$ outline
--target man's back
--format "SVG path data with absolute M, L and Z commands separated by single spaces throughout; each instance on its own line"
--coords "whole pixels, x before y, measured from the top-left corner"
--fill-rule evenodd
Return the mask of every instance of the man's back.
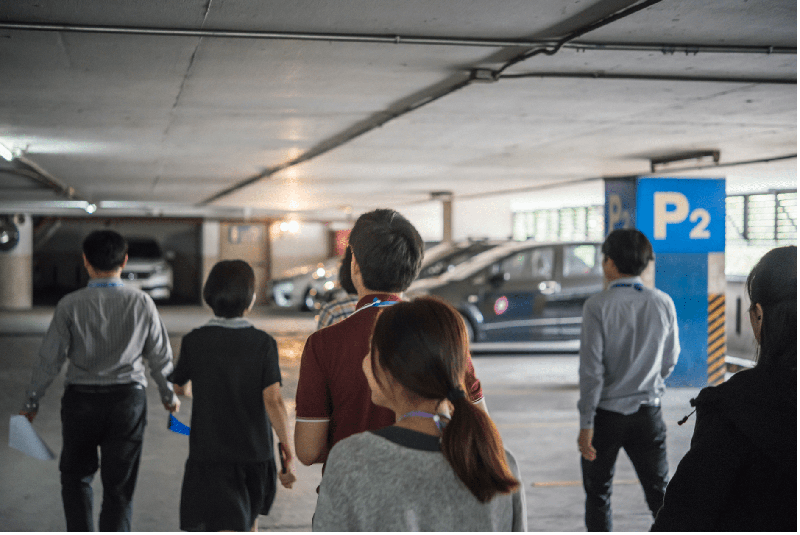
M 165 402 L 172 399 L 172 393 L 162 375 L 171 371 L 172 352 L 165 327 L 151 298 L 139 290 L 123 286 L 120 279 L 91 280 L 89 286 L 67 295 L 58 303 L 41 348 L 39 365 L 34 370 L 32 382 L 34 391 L 42 391 L 48 386 L 63 364 L 65 358 L 69 360 L 65 380 L 66 385 L 107 385 L 133 383 L 147 385 L 143 358 L 150 359 L 151 374 L 158 375 L 161 397 Z
M 381 307 L 373 306 L 362 308 L 376 298 L 383 302 L 399 301 L 399 296 L 386 294 L 367 296 L 360 300 L 356 312 L 341 322 L 313 333 L 307 341 L 302 358 L 296 398 L 298 421 L 318 421 L 330 420 L 329 447 L 344 438 L 361 431 L 383 427 L 394 423 L 394 413 L 388 409 L 372 404 L 369 386 L 361 368 L 362 361 L 369 351 L 370 333 Z
M 581 343 L 581 386 L 582 394 L 586 391 L 589 398 L 594 397 L 587 392 L 594 386 L 601 386 L 598 407 L 626 414 L 633 412 L 640 404 L 656 401 L 664 393 L 664 378 L 668 376 L 677 361 L 679 348 L 675 306 L 671 298 L 661 290 L 644 287 L 639 276 L 615 280 L 607 290 L 590 298 L 585 304 Z M 596 385 L 594 378 L 601 378 L 600 385 Z

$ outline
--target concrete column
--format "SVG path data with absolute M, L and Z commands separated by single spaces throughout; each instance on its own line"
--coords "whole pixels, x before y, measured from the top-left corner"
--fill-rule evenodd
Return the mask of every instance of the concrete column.
M 645 282 L 654 281 L 655 287 L 669 294 L 675 302 L 678 320 L 681 351 L 678 363 L 668 381 L 667 385 L 699 387 L 716 384 L 724 380 L 726 347 L 725 332 L 725 286 L 724 263 L 725 237 L 725 179 L 664 178 L 606 179 L 606 233 L 617 228 L 636 228 L 643 232 L 652 243 L 655 254 L 654 277 L 648 273 Z
M 33 286 L 32 277 L 33 227 L 31 217 L 27 215 L 9 215 L 11 220 L 17 227 L 19 231 L 19 243 L 9 251 L 0 251 L 0 309 L 32 309 Z
M 442 198 L 443 235 L 443 242 L 451 242 L 453 239 L 453 222 L 452 197 Z
M 201 227 L 201 253 L 202 257 L 201 266 L 202 271 L 200 284 L 201 290 L 200 294 L 202 304 L 202 288 L 212 268 L 220 259 L 220 222 L 215 220 L 204 220 Z

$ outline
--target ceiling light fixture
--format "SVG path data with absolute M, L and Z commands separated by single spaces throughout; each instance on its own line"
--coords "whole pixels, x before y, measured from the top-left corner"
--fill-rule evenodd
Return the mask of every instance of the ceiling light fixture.
M 95 213 L 97 209 L 97 205 L 92 203 L 88 203 L 86 207 L 83 209 L 89 214 L 91 214 Z
M 3 144 L 0 144 L 0 156 L 6 160 L 10 162 L 11 161 L 15 158 L 15 154 Z
M 664 169 L 671 163 L 689 160 L 697 160 L 699 164 L 704 159 L 708 158 L 712 159 L 714 163 L 719 163 L 720 157 L 720 151 L 715 149 L 713 150 L 701 150 L 685 152 L 659 157 L 650 158 L 651 172 L 656 173 L 657 167 Z

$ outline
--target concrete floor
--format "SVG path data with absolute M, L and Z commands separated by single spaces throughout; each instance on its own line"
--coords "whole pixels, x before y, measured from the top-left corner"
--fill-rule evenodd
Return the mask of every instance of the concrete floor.
M 476 371 L 482 382 L 487 404 L 508 449 L 514 452 L 521 466 L 528 507 L 528 524 L 531 531 L 583 531 L 583 493 L 576 442 L 578 432 L 577 403 L 577 355 L 488 355 L 475 357 Z M 149 411 L 144 451 L 134 502 L 133 526 L 136 531 L 177 531 L 179 498 L 184 463 L 188 453 L 188 439 L 166 429 L 167 415 L 160 404 L 155 386 L 148 385 Z M 61 505 L 57 461 L 38 461 L 8 447 L 8 424 L 0 426 L 3 453 L 0 457 L 0 531 L 63 531 L 65 527 Z M 43 307 L 23 312 L 0 312 L 0 406 L 8 416 L 18 412 L 41 339 L 52 314 L 52 308 Z M 311 315 L 264 308 L 255 310 L 250 319 L 278 339 L 283 377 L 283 394 L 289 406 L 292 423 L 298 368 L 304 340 L 315 326 Z M 310 531 L 321 468 L 298 466 L 298 483 L 291 491 L 280 488 L 271 514 L 259 518 L 260 531 Z M 647 531 L 652 521 L 632 467 L 624 453 L 617 464 L 613 503 L 615 529 L 619 531 Z M 672 472 L 688 448 L 695 419 L 680 428 L 675 422 L 690 411 L 689 400 L 699 389 L 669 389 L 662 405 L 668 429 L 668 455 Z M 34 427 L 56 453 L 61 447 L 59 408 L 63 384 L 63 371 L 43 399 Z M 178 352 L 181 336 L 207 320 L 209 311 L 200 307 L 163 307 L 162 315 L 169 331 L 174 352 Z M 184 398 L 179 418 L 188 424 L 191 413 L 191 399 Z M 102 491 L 98 476 L 95 482 L 95 503 L 98 510 Z

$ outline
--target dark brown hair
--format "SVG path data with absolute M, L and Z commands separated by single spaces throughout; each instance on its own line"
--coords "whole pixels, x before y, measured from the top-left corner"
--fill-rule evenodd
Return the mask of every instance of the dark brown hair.
M 83 252 L 90 265 L 96 270 L 104 272 L 112 271 L 120 267 L 124 263 L 128 250 L 128 246 L 126 240 L 118 233 L 112 230 L 99 230 L 91 233 L 84 239 L 82 246 Z
M 646 268 L 649 262 L 654 259 L 654 255 L 651 243 L 643 233 L 637 229 L 615 229 L 607 236 L 601 248 L 603 255 L 612 259 L 620 274 L 632 276 L 639 276 Z
M 230 318 L 241 317 L 251 304 L 254 293 L 255 280 L 254 271 L 248 263 L 242 260 L 223 260 L 214 265 L 206 281 L 203 291 L 203 297 L 206 303 L 210 306 L 217 317 Z
M 485 412 L 474 405 L 466 395 L 452 396 L 453 391 L 467 392 L 464 383 L 468 356 L 468 340 L 465 326 L 458 312 L 451 305 L 432 297 L 422 297 L 410 302 L 402 302 L 385 309 L 380 313 L 374 327 L 371 344 L 371 364 L 374 371 L 376 364 L 386 371 L 411 394 L 428 400 L 445 400 L 449 395 L 454 407 L 452 418 L 443 431 L 441 448 L 443 454 L 459 478 L 480 502 L 488 502 L 497 494 L 506 494 L 517 490 L 520 484 L 509 469 L 501 438 L 493 422 Z
M 422 264 L 424 244 L 417 230 L 405 217 L 392 209 L 378 209 L 359 216 L 349 236 L 349 247 L 358 264 L 364 285 L 367 289 L 379 292 L 401 292 L 406 290 L 417 277 Z
M 746 290 L 751 302 L 751 311 L 755 311 L 755 305 L 760 304 L 763 312 L 757 361 L 757 367 L 773 369 L 796 374 L 797 358 L 797 246 L 787 246 L 773 249 L 764 255 L 752 270 L 746 281 Z

